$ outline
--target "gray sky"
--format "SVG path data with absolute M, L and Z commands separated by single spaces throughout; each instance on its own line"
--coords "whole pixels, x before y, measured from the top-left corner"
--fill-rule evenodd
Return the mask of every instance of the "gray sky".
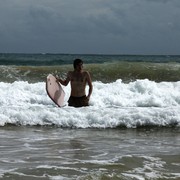
M 98 53 L 109 54 L 180 54 L 180 0 L 0 0 L 0 52 L 14 52 L 37 53 L 87 53 L 94 54 Z

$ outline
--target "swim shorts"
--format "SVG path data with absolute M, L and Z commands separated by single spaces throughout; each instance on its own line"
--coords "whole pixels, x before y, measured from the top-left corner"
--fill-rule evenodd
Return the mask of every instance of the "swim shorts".
M 89 106 L 89 101 L 87 97 L 86 96 L 78 97 L 70 96 L 69 100 L 68 101 L 69 106 L 78 107 Z

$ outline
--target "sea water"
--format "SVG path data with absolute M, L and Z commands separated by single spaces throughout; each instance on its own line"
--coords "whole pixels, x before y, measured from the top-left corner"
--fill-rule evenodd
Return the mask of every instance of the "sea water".
M 180 169 L 180 137 L 179 133 L 180 119 L 180 56 L 129 56 L 107 55 L 76 55 L 54 54 L 0 54 L 1 73 L 0 82 L 0 143 L 1 150 L 0 167 L 0 178 L 5 179 L 109 179 L 176 179 L 180 178 L 179 167 Z M 89 107 L 75 108 L 69 107 L 67 101 L 70 95 L 70 86 L 63 87 L 66 94 L 65 99 L 65 106 L 62 108 L 57 107 L 47 95 L 45 88 L 45 81 L 48 74 L 51 73 L 64 78 L 67 72 L 73 68 L 72 63 L 75 57 L 84 59 L 84 69 L 89 71 L 92 77 L 93 89 Z

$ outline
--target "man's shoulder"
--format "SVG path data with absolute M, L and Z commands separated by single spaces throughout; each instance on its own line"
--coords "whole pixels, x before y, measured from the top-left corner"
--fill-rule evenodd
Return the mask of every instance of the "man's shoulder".
M 83 74 L 89 74 L 89 72 L 85 70 L 84 72 L 83 70 Z
M 68 71 L 67 76 L 67 78 L 71 79 L 73 75 L 73 71 Z
M 90 77 L 90 75 L 88 71 L 84 71 L 83 73 L 83 77 L 87 78 L 88 80 Z
M 69 75 L 73 74 L 73 71 L 68 71 L 67 75 L 68 74 Z

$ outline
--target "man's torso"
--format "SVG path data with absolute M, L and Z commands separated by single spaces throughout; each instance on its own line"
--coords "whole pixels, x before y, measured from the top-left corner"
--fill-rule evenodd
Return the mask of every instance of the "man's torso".
M 86 71 L 80 72 L 73 71 L 69 73 L 70 77 L 68 78 L 70 78 L 71 86 L 71 96 L 77 97 L 81 97 L 86 95 L 85 93 L 85 89 L 87 81 L 87 73 Z

